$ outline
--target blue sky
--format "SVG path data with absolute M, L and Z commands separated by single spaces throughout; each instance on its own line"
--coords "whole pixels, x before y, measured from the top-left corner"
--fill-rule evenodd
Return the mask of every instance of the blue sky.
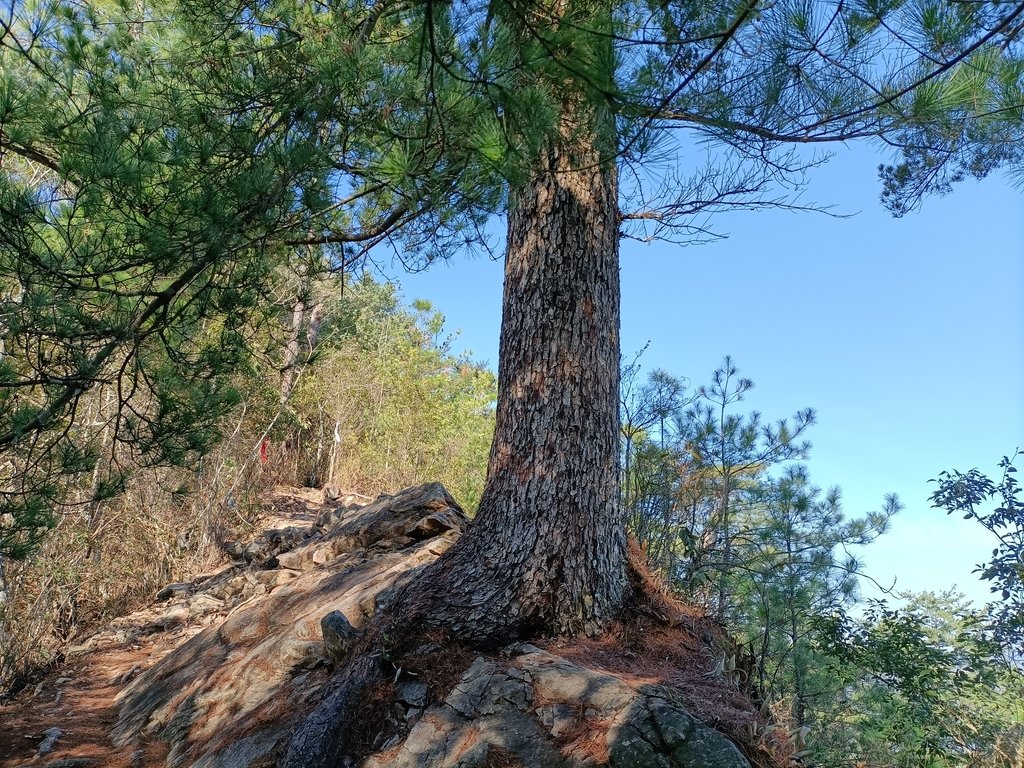
M 699 246 L 624 243 L 622 261 L 622 348 L 627 358 L 650 341 L 643 363 L 702 384 L 727 353 L 757 385 L 744 403 L 773 421 L 808 406 L 817 409 L 818 422 L 808 434 L 813 446 L 808 468 L 816 485 L 842 487 L 845 510 L 851 514 L 878 508 L 885 493 L 897 492 L 906 508 L 886 535 L 862 553 L 868 575 L 903 589 L 945 589 L 955 584 L 974 599 L 984 600 L 987 590 L 970 571 L 991 553 L 991 539 L 976 525 L 929 508 L 930 480 L 945 468 L 995 470 L 1000 457 L 1024 446 L 1024 193 L 1002 177 L 962 183 L 948 197 L 927 199 L 921 211 L 895 220 L 879 205 L 875 167 L 884 159 L 861 147 L 840 149 L 828 165 L 814 170 L 803 201 L 831 205 L 851 218 L 779 211 L 736 213 L 714 219 L 713 227 L 730 233 L 727 240 Z M 455 346 L 496 367 L 503 265 L 481 257 L 457 259 L 413 276 L 389 272 L 400 281 L 407 299 L 428 298 L 446 315 L 448 329 L 461 331 Z

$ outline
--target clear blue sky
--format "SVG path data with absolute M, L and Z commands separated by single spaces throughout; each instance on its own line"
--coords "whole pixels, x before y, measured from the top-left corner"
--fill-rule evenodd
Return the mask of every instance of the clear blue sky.
M 896 220 L 880 207 L 875 168 L 882 159 L 864 147 L 840 150 L 829 164 L 814 171 L 803 201 L 836 205 L 836 213 L 855 213 L 851 219 L 776 211 L 731 214 L 714 220 L 714 228 L 730 233 L 727 240 L 700 246 L 624 243 L 622 263 L 622 346 L 627 358 L 650 341 L 643 364 L 703 383 L 727 353 L 756 384 L 745 404 L 773 421 L 808 405 L 818 411 L 818 423 L 808 435 L 813 445 L 809 471 L 816 485 L 842 487 L 848 514 L 879 508 L 884 494 L 896 491 L 906 507 L 888 534 L 862 553 L 869 575 L 903 589 L 944 589 L 956 584 L 972 598 L 984 600 L 988 592 L 970 571 L 991 552 L 992 542 L 977 525 L 929 509 L 930 479 L 946 468 L 994 470 L 1000 457 L 1024 446 L 1024 192 L 1000 177 L 962 183 L 948 197 L 927 199 L 921 211 Z M 460 258 L 412 276 L 393 270 L 407 299 L 428 298 L 446 315 L 448 329 L 462 332 L 455 346 L 496 367 L 501 296 L 502 263 L 483 258 Z

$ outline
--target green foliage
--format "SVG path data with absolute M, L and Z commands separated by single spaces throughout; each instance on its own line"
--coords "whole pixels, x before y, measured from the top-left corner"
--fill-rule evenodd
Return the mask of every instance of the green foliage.
M 879 166 L 879 174 L 883 183 L 882 202 L 897 217 L 919 206 L 924 195 L 931 193 L 947 194 L 956 183 L 968 178 L 980 179 L 1002 166 L 1008 166 L 1014 174 L 1024 172 L 1024 64 L 1018 59 L 1005 56 L 1000 45 L 986 45 L 960 59 L 942 76 L 916 89 L 908 101 L 911 124 L 899 130 L 900 141 L 906 144 L 901 162 Z M 975 9 L 958 11 L 952 4 L 936 3 L 922 7 L 922 18 L 932 46 L 940 52 L 958 44 L 945 38 L 962 39 L 975 21 L 972 16 Z
M 751 494 L 737 538 L 736 565 L 729 577 L 735 606 L 732 616 L 734 629 L 748 644 L 754 664 L 754 686 L 767 701 L 790 701 L 794 724 L 802 727 L 818 720 L 822 709 L 835 699 L 841 688 L 829 676 L 814 646 L 818 636 L 817 619 L 856 601 L 859 596 L 858 577 L 862 572 L 861 562 L 849 553 L 851 547 L 867 545 L 885 531 L 890 518 L 900 510 L 899 502 L 890 496 L 880 512 L 872 512 L 858 518 L 848 518 L 842 509 L 838 487 L 825 493 L 811 484 L 804 466 L 788 466 L 778 478 L 764 478 Z
M 839 611 L 822 622 L 821 651 L 834 659 L 828 670 L 846 687 L 840 710 L 837 706 L 821 743 L 823 761 L 854 752 L 873 765 L 950 767 L 975 764 L 993 754 L 996 744 L 1024 718 L 1021 706 L 1024 683 L 1019 670 L 1002 663 L 998 644 L 987 629 L 987 618 L 965 605 L 962 597 L 952 593 L 903 595 L 907 605 L 895 609 L 875 600 L 857 620 Z
M 494 376 L 484 367 L 450 353 L 453 338 L 442 338 L 443 316 L 427 301 L 419 300 L 408 310 L 400 306 L 394 286 L 376 283 L 366 275 L 348 284 L 334 314 L 325 324 L 317 356 L 297 386 L 291 405 L 309 443 L 310 476 L 364 493 L 393 492 L 410 485 L 433 480 L 442 481 L 468 510 L 474 510 L 481 495 L 493 428 Z
M 315 270 L 344 269 L 383 239 L 402 244 L 404 258 L 429 260 L 461 246 L 503 199 L 502 177 L 493 173 L 494 155 L 436 143 L 435 108 L 461 136 L 491 111 L 464 96 L 467 85 L 442 73 L 422 71 L 416 13 L 386 14 L 369 25 L 360 2 L 327 10 L 285 0 L 250 8 L 200 2 L 129 6 L 46 1 L 14 4 L 0 14 L 0 264 L 0 452 L 5 454 L 1 556 L 24 552 L 53 515 L 32 512 L 74 496 L 75 472 L 61 457 L 99 453 L 102 433 L 144 465 L 189 465 L 216 443 L 222 418 L 241 402 L 237 376 L 256 364 L 260 331 L 279 311 L 270 298 L 284 266 L 304 258 Z M 117 397 L 100 428 L 80 423 L 90 393 L 110 385 Z
M 1004 456 L 999 463 L 1002 474 L 997 483 L 975 468 L 965 473 L 941 471 L 937 480 L 938 487 L 931 497 L 934 507 L 945 509 L 948 514 L 961 514 L 963 518 L 975 520 L 993 534 L 997 543 L 989 562 L 978 567 L 982 579 L 991 583 L 991 591 L 1002 599 L 992 607 L 999 637 L 1019 654 L 1024 654 L 1024 503 L 1019 499 L 1020 487 L 1015 475 L 1017 471 L 1014 462 L 1020 454 L 1019 450 L 1011 457 Z M 994 504 L 994 509 L 985 509 Z
M 754 385 L 751 380 L 740 377 L 733 361 L 728 356 L 713 374 L 711 384 L 699 387 L 688 397 L 685 384 L 662 371 L 652 373 L 646 385 L 635 386 L 636 370 L 627 370 L 623 378 L 626 385 L 623 400 L 624 477 L 622 498 L 629 527 L 657 566 L 663 567 L 675 583 L 695 599 L 716 603 L 720 617 L 727 613 L 736 536 L 743 538 L 746 513 L 771 468 L 806 456 L 810 444 L 798 440 L 814 422 L 814 410 L 806 409 L 773 425 L 764 423 L 760 414 L 739 415 L 731 411 Z
M 0 549 L 6 557 L 16 560 L 23 559 L 33 552 L 47 531 L 55 525 L 56 517 L 53 511 L 53 502 L 54 492 L 50 489 L 35 489 L 35 493 L 20 497 L 10 497 L 4 500 L 0 510 Z
M 1004 606 L 993 606 L 991 615 L 975 611 L 954 594 L 903 595 L 907 605 L 895 609 L 878 600 L 862 604 L 858 581 L 863 565 L 851 552 L 881 536 L 902 505 L 890 495 L 879 511 L 849 518 L 843 511 L 838 487 L 825 492 L 813 485 L 804 466 L 791 460 L 807 456 L 808 444 L 794 441 L 811 424 L 812 412 L 803 410 L 793 422 L 764 427 L 759 414 L 741 415 L 734 411 L 752 385 L 728 359 L 709 384 L 690 394 L 683 382 L 659 370 L 640 386 L 636 363 L 624 371 L 622 443 L 624 454 L 623 503 L 629 529 L 646 550 L 649 561 L 691 600 L 722 612 L 741 649 L 730 662 L 729 679 L 755 696 L 793 733 L 803 757 L 817 765 L 860 765 L 893 768 L 1011 765 L 1017 742 L 1024 690 L 1019 668 L 1007 664 L 998 641 L 1013 636 Z M 934 501 L 941 506 L 963 512 L 1001 533 L 1007 554 L 1012 551 L 1016 490 L 1009 458 L 999 485 L 976 473 L 943 474 Z M 1011 553 L 985 567 L 984 574 L 1016 573 Z M 993 499 L 1001 502 L 993 513 L 981 512 Z

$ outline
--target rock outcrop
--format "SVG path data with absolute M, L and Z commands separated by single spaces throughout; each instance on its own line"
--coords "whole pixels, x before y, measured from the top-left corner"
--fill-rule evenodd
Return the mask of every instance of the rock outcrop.
M 678 693 L 659 685 L 629 685 L 617 676 L 582 667 L 528 644 L 508 648 L 509 660 L 478 657 L 443 702 L 422 711 L 399 690 L 397 706 L 407 705 L 406 718 L 416 721 L 407 736 L 385 753 L 371 757 L 365 768 L 484 768 L 491 765 L 555 768 L 580 768 L 599 765 L 614 768 L 745 768 L 748 764 L 738 748 L 724 736 L 694 719 L 685 709 Z
M 242 598 L 222 620 L 200 632 L 131 682 L 118 698 L 120 713 L 112 737 L 119 748 L 154 736 L 169 743 L 168 767 L 230 768 L 268 764 L 296 713 L 306 710 L 325 679 L 316 668 L 338 660 L 340 640 L 333 631 L 324 643 L 323 620 L 338 611 L 327 625 L 360 629 L 387 598 L 417 569 L 433 561 L 453 542 L 468 520 L 444 487 L 435 483 L 413 488 L 363 507 L 329 509 L 310 528 L 277 530 L 239 551 L 248 564 L 207 579 L 194 593 L 181 599 L 172 609 L 189 616 L 206 609 L 210 602 Z
M 278 764 L 294 729 L 326 694 L 331 672 L 345 664 L 362 628 L 415 574 L 449 548 L 470 521 L 440 484 L 428 484 L 361 506 L 341 500 L 304 506 L 303 525 L 286 525 L 227 548 L 234 562 L 220 571 L 166 586 L 152 607 L 123 619 L 71 650 L 78 663 L 72 677 L 55 678 L 55 704 L 61 701 L 61 683 L 78 687 L 64 698 L 66 719 L 40 724 L 42 736 L 32 765 L 125 768 L 270 768 Z M 583 644 L 569 646 L 516 644 L 489 656 L 427 640 L 420 661 L 400 666 L 369 697 L 361 714 L 372 713 L 362 734 L 363 768 L 577 768 L 749 768 L 748 762 L 729 738 L 694 718 L 693 711 L 709 722 L 707 701 L 715 712 L 726 711 L 714 696 L 746 701 L 724 681 L 709 679 L 715 657 L 704 630 L 664 629 L 657 649 L 650 633 L 643 637 L 648 656 L 634 664 L 635 649 L 618 653 L 616 664 Z M 707 669 L 690 670 L 694 686 L 683 692 L 667 669 L 681 643 L 691 666 L 702 662 Z M 78 713 L 86 709 L 91 695 L 99 713 L 86 744 Z M 0 748 L 0 768 L 20 766 L 33 754 L 7 763 Z M 103 670 L 94 684 L 86 685 L 90 670 Z M 357 764 L 340 758 L 338 766 Z

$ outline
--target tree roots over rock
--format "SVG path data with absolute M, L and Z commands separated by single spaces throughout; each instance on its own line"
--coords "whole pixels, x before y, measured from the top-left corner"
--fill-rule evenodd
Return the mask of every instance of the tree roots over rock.
M 730 740 L 688 714 L 678 691 L 652 684 L 629 685 L 620 677 L 586 668 L 528 644 L 508 644 L 549 627 L 514 619 L 515 611 L 493 599 L 454 604 L 445 598 L 452 585 L 450 574 L 458 569 L 461 542 L 409 582 L 370 627 L 330 686 L 331 691 L 294 731 L 280 768 L 327 768 L 341 764 L 364 765 L 368 768 L 484 768 L 491 765 L 573 767 L 586 765 L 745 768 L 750 765 Z M 642 552 L 631 544 L 627 558 L 629 624 L 615 623 L 618 629 L 638 626 L 637 620 L 668 627 L 704 619 L 671 596 L 664 584 L 648 569 Z M 447 656 L 457 647 L 464 657 L 468 649 L 493 653 L 477 657 L 454 686 L 424 685 L 435 692 L 430 708 L 395 696 L 382 731 L 378 712 L 363 707 L 387 677 L 433 678 L 440 667 L 463 669 Z M 374 723 L 376 738 L 367 738 L 366 718 Z M 714 635 L 704 627 L 705 639 Z M 492 652 L 504 645 L 499 657 Z M 438 631 L 446 634 L 438 644 Z
M 203 614 L 208 626 L 129 683 L 117 698 L 121 709 L 112 737 L 120 749 L 146 744 L 154 736 L 168 743 L 169 768 L 324 768 L 350 765 L 368 768 L 544 766 L 574 768 L 578 766 L 746 768 L 751 764 L 734 744 L 746 742 L 747 755 L 767 754 L 749 744 L 763 724 L 748 697 L 712 673 L 725 642 L 713 622 L 672 599 L 643 565 L 641 552 L 630 550 L 625 616 L 599 637 L 560 642 L 543 623 L 501 620 L 491 606 L 446 603 L 437 584 L 445 584 L 449 558 L 442 557 L 469 522 L 440 484 L 412 488 L 364 507 L 335 507 L 321 513 L 312 527 L 277 536 L 259 557 L 233 567 L 173 599 L 173 609 L 185 613 L 210 601 L 204 590 L 215 589 L 227 615 Z M 498 618 L 465 635 L 459 630 L 479 611 Z M 360 634 L 353 639 L 346 622 Z

